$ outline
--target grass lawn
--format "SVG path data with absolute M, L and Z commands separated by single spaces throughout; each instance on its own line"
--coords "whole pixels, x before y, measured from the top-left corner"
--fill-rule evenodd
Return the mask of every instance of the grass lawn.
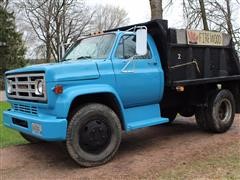
M 21 136 L 18 132 L 5 127 L 2 122 L 3 118 L 3 111 L 10 108 L 10 105 L 8 103 L 4 102 L 0 102 L 0 148 L 12 145 L 22 144 L 27 143 Z

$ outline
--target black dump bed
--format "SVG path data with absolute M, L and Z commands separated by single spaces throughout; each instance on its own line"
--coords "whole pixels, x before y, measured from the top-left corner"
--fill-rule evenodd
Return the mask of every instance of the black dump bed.
M 122 27 L 113 30 L 127 30 L 135 26 L 146 26 L 149 32 L 152 36 L 157 46 L 162 61 L 162 65 L 165 73 L 166 86 L 171 86 L 186 85 L 227 81 L 236 79 L 240 79 L 240 63 L 236 51 L 234 50 L 232 41 L 229 35 L 222 33 L 203 31 L 169 29 L 168 24 L 166 20 L 154 20 L 145 23 Z

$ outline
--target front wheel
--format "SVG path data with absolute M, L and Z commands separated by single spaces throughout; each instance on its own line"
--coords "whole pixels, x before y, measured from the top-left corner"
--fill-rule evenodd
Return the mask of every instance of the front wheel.
M 234 120 L 236 110 L 235 109 L 235 103 L 234 98 L 232 94 L 229 90 L 222 90 L 212 94 L 208 99 L 208 107 L 201 107 L 196 114 L 196 120 L 200 128 L 204 129 L 205 130 L 220 133 L 222 133 L 228 130 L 231 126 Z
M 76 112 L 72 117 L 68 126 L 66 142 L 68 152 L 72 158 L 74 160 L 80 165 L 86 167 L 97 166 L 105 163 L 109 161 L 115 154 L 119 147 L 121 140 L 121 125 L 118 117 L 113 110 L 106 106 L 101 104 L 94 103 L 92 104 L 88 104 L 79 108 Z

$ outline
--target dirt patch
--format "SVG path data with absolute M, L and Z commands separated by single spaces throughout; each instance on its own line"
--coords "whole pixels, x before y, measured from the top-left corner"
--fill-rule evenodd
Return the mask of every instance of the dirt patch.
M 105 165 L 92 168 L 82 168 L 72 161 L 64 150 L 57 145 L 53 143 L 17 146 L 8 148 L 4 148 L 0 150 L 1 161 L 0 168 L 1 179 L 50 179 L 63 178 L 72 179 L 76 178 L 85 179 L 130 179 L 147 178 L 146 175 L 150 173 L 158 173 L 165 170 L 170 169 L 175 166 L 188 163 L 198 159 L 204 159 L 207 155 L 217 151 L 225 153 L 225 148 L 234 142 L 239 142 L 240 134 L 240 116 L 237 116 L 232 127 L 227 133 L 221 134 L 213 134 L 202 132 L 197 126 L 193 118 L 185 118 L 179 117 L 172 126 L 157 126 L 143 129 L 123 135 L 123 140 L 117 154 L 113 160 Z

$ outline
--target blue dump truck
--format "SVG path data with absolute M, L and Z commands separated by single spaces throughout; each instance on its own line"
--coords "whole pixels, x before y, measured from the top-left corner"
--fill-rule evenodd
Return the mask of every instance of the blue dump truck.
M 6 92 L 11 108 L 3 113 L 4 125 L 17 131 L 27 140 L 31 142 L 46 141 L 61 141 L 65 143 L 69 154 L 79 165 L 87 167 L 96 166 L 106 163 L 114 156 L 120 145 L 122 132 L 128 132 L 137 129 L 172 122 L 178 114 L 187 117 L 195 115 L 198 126 L 203 130 L 216 133 L 223 133 L 231 127 L 236 113 L 240 113 L 240 63 L 232 41 L 229 35 L 222 33 L 205 31 L 174 29 L 169 28 L 166 20 L 153 20 L 145 23 L 122 27 L 91 35 L 79 39 L 66 53 L 64 57 L 59 63 L 36 65 L 5 72 Z

